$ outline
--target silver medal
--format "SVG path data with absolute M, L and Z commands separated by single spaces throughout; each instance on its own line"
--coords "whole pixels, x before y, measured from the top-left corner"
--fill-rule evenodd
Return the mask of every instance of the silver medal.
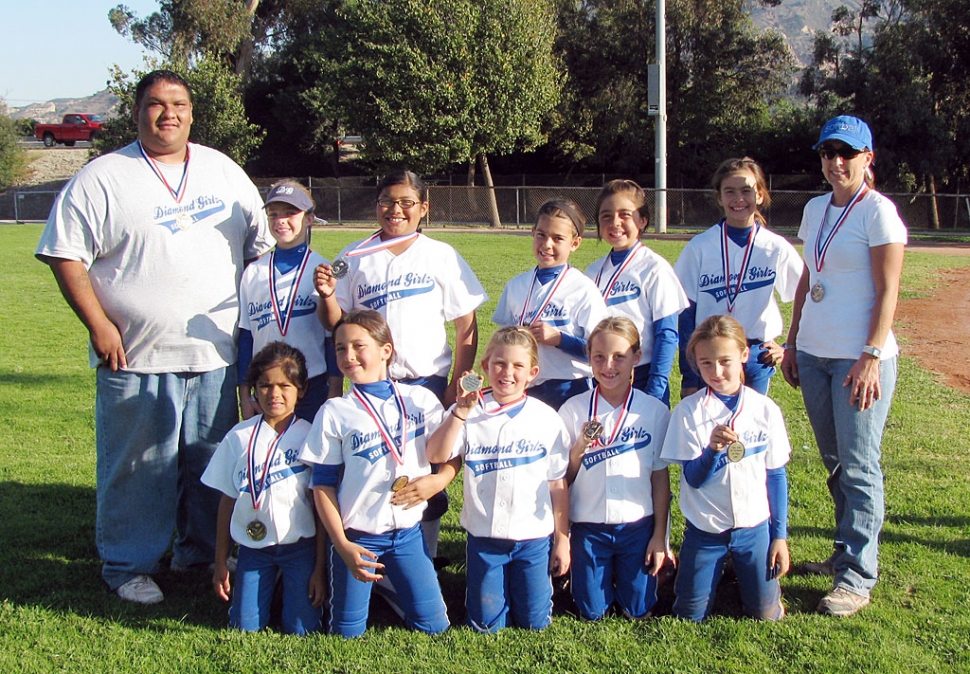
M 192 223 L 192 217 L 185 213 L 179 213 L 176 217 L 175 224 L 178 229 L 183 230 L 189 227 Z
M 479 391 L 483 385 L 483 378 L 476 373 L 471 372 L 459 378 L 459 386 L 462 391 L 467 394 Z
M 825 292 L 824 286 L 820 282 L 816 282 L 812 287 L 810 291 L 811 299 L 815 302 L 819 302 L 824 298 Z
M 334 278 L 339 280 L 345 277 L 349 271 L 349 265 L 343 258 L 339 258 L 333 262 L 331 266 L 331 273 Z

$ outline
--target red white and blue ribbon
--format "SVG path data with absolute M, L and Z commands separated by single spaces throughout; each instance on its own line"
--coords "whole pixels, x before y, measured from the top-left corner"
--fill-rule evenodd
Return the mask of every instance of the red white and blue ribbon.
M 742 384 L 739 394 L 739 399 L 736 411 L 732 413 L 726 425 L 728 425 L 733 431 L 735 427 L 735 421 L 741 414 L 744 406 L 745 390 L 745 386 Z M 706 412 L 708 408 L 711 398 L 714 397 L 710 385 L 707 388 L 707 393 L 703 404 Z M 708 414 L 709 419 L 716 425 L 718 423 Z
M 599 437 L 590 445 L 593 447 L 600 445 L 607 447 L 612 445 L 624 425 L 632 404 L 633 390 L 632 386 L 628 388 L 625 400 L 620 409 L 620 413 L 610 435 L 608 442 L 604 443 Z M 598 420 L 598 414 L 599 400 L 601 396 L 599 384 L 598 384 L 590 398 L 588 416 L 590 421 L 594 420 Z
M 826 207 L 819 228 L 815 244 L 815 264 L 816 272 L 821 272 L 823 267 L 826 254 L 835 236 L 847 217 L 852 208 L 864 197 L 868 187 L 864 181 L 859 189 L 853 196 L 849 203 L 843 210 L 832 229 L 823 241 L 822 234 L 825 224 L 828 218 L 828 214 L 831 203 L 831 197 Z
M 417 230 L 409 234 L 387 240 L 381 241 L 380 237 L 383 231 L 378 231 L 360 243 L 353 249 L 344 253 L 342 257 L 355 257 L 367 255 L 399 245 L 417 238 L 420 234 Z
M 481 391 L 481 403 L 486 414 L 489 415 L 496 415 L 506 413 L 511 414 L 515 412 L 527 402 L 528 395 L 524 393 L 521 397 L 507 403 L 501 404 L 494 400 L 494 395 L 492 399 L 497 406 L 489 409 L 486 404 L 485 395 L 492 393 L 492 388 L 490 387 Z
M 175 201 L 180 204 L 187 190 L 190 162 L 190 145 L 186 143 L 186 152 L 183 175 L 176 189 L 171 187 L 157 163 L 145 150 L 139 140 L 138 145 L 141 153 L 155 174 L 161 181 L 172 196 Z
M 308 245 L 289 289 L 289 293 L 285 300 L 286 308 L 281 311 L 281 302 L 277 285 L 275 261 L 275 249 L 271 251 L 269 264 L 270 268 L 270 291 L 273 313 L 281 335 L 285 338 L 293 313 L 294 305 L 297 295 L 300 281 L 308 263 L 311 251 Z
M 722 234 L 721 241 L 722 267 L 725 281 L 726 299 L 728 312 L 732 314 L 734 305 L 739 294 L 751 259 L 751 253 L 754 248 L 754 244 L 760 225 L 756 224 L 750 228 L 745 246 L 737 281 L 732 295 L 730 242 L 726 220 L 722 219 L 721 224 Z
M 263 417 L 256 423 L 247 447 L 247 478 L 252 502 L 253 510 L 258 510 L 260 505 L 271 466 L 281 439 L 297 417 L 293 416 L 283 431 L 278 434 L 269 444 L 262 471 L 258 479 L 256 478 L 258 467 L 256 460 L 256 449 L 259 432 L 264 422 Z
M 617 266 L 605 287 L 600 289 L 604 299 L 608 298 L 613 287 L 620 277 L 625 269 L 629 266 L 635 257 L 643 246 L 638 240 L 631 249 L 626 258 L 621 264 Z M 600 282 L 603 272 L 609 260 L 609 254 L 604 260 L 604 262 L 597 274 L 595 281 L 597 287 L 600 287 Z
M 538 322 L 544 311 L 552 299 L 565 277 L 571 266 L 567 264 L 559 274 L 554 284 L 545 299 L 532 318 L 528 325 L 533 325 Z M 534 292 L 539 270 L 536 266 L 530 287 L 530 291 L 525 300 L 523 308 L 518 321 L 518 326 L 526 326 L 525 318 L 528 314 L 528 308 Z
M 383 441 L 397 464 L 403 466 L 405 449 L 408 441 L 407 412 L 403 397 L 395 383 L 391 382 L 393 396 L 399 412 L 401 433 L 400 437 L 395 437 L 387 423 L 367 394 L 360 390 L 355 386 L 352 390 L 357 398 L 374 422 Z

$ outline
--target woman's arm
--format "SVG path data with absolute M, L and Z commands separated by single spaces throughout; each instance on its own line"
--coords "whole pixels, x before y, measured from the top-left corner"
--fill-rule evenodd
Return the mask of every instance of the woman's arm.
M 212 582 L 216 595 L 224 601 L 229 601 L 231 589 L 227 561 L 232 544 L 230 529 L 231 519 L 236 500 L 223 493 L 218 507 L 216 540 Z

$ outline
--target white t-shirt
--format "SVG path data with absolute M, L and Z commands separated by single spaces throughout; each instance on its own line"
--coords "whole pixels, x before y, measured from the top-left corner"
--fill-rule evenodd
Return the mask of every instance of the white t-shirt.
M 561 419 L 553 409 L 541 401 L 527 396 L 521 404 L 512 404 L 501 411 L 489 392 L 485 390 L 483 401 L 472 409 L 456 440 L 451 457 L 463 457 L 464 503 L 460 518 L 463 527 L 474 536 L 520 541 L 536 539 L 553 534 L 555 525 L 548 481 L 563 479 L 568 465 L 568 435 Z
M 270 289 L 272 264 L 271 255 L 265 255 L 245 269 L 240 286 L 240 314 L 239 327 L 252 333 L 254 355 L 271 342 L 282 341 L 300 350 L 305 356 L 309 378 L 316 377 L 327 372 L 324 349 L 325 331 L 316 313 L 320 298 L 313 281 L 313 273 L 317 265 L 328 262 L 314 251 L 309 251 L 306 266 L 292 269 L 287 274 L 275 276 L 276 294 L 279 311 L 274 313 Z M 286 336 L 282 336 L 279 321 L 283 321 L 287 328 Z M 295 298 L 291 300 L 294 283 L 296 283 Z M 292 318 L 286 319 L 287 312 L 292 312 Z
M 805 207 L 798 236 L 804 243 L 803 254 L 810 273 L 809 288 L 820 282 L 824 288 L 824 296 L 819 303 L 807 296 L 802 311 L 796 342 L 798 349 L 817 357 L 858 359 L 866 342 L 876 295 L 871 265 L 870 248 L 893 243 L 907 243 L 908 234 L 894 204 L 884 196 L 869 189 L 864 196 L 851 210 L 826 251 L 822 272 L 817 271 L 815 252 L 819 229 L 832 195 L 825 195 L 812 199 Z M 882 351 L 882 358 L 892 358 L 898 354 L 898 345 L 891 330 Z M 843 208 L 828 208 L 828 221 L 822 237 L 829 235 Z
M 723 228 L 727 225 L 715 225 L 692 239 L 682 251 L 673 267 L 689 299 L 696 303 L 696 326 L 711 315 L 730 315 L 742 325 L 748 339 L 762 341 L 773 339 L 783 332 L 783 319 L 775 298 L 775 291 L 783 302 L 792 302 L 803 268 L 802 260 L 796 249 L 782 237 L 764 227 L 757 227 L 744 276 L 738 289 L 738 277 L 744 262 L 746 248 L 735 243 L 728 237 L 729 267 L 731 273 L 730 286 L 732 297 L 737 293 L 732 312 L 728 310 L 728 286 L 725 282 L 724 261 L 722 256 Z
M 586 340 L 596 325 L 608 315 L 604 301 L 595 284 L 580 271 L 568 266 L 558 277 L 542 285 L 535 281 L 535 269 L 514 276 L 506 285 L 491 320 L 499 326 L 529 325 L 536 321 L 536 313 L 541 309 L 540 320 L 553 326 L 561 332 Z M 539 344 L 539 373 L 532 386 L 540 384 L 548 380 L 568 380 L 589 377 L 593 374 L 586 358 L 578 359 L 557 347 Z
M 255 258 L 273 246 L 259 192 L 237 163 L 215 150 L 192 143 L 182 199 L 178 203 L 135 143 L 96 159 L 79 171 L 57 197 L 35 254 L 82 262 L 88 270 L 93 289 L 105 312 L 121 333 L 129 370 L 136 373 L 207 372 L 236 362 L 235 331 L 239 316 L 237 289 L 245 260 Z M 98 366 L 97 355 L 90 349 L 90 366 Z
M 345 311 L 364 308 L 377 310 L 385 317 L 394 340 L 395 353 L 388 370 L 392 380 L 431 376 L 448 376 L 451 366 L 452 351 L 447 339 L 445 324 L 474 311 L 489 298 L 472 270 L 461 256 L 449 245 L 429 238 L 422 234 L 402 253 L 396 256 L 386 250 L 355 257 L 346 257 L 360 242 L 350 245 L 338 257 L 348 262 L 348 275 L 337 282 L 336 295 L 340 307 Z
M 277 442 L 277 432 L 263 421 L 262 415 L 257 415 L 236 425 L 219 444 L 201 478 L 202 483 L 219 491 L 236 500 L 231 519 L 230 532 L 234 541 L 249 548 L 263 548 L 274 545 L 294 543 L 301 539 L 315 536 L 314 507 L 310 490 L 311 468 L 298 460 L 298 455 L 310 427 L 310 423 L 296 417 Z M 266 537 L 259 541 L 251 539 L 246 531 L 247 526 L 256 519 L 266 527 Z M 248 447 L 253 443 L 254 482 L 259 499 L 259 509 L 253 509 Z M 276 444 L 268 475 L 263 477 L 270 446 Z
M 688 306 L 687 298 L 670 264 L 663 257 L 639 243 L 637 249 L 629 254 L 633 259 L 628 258 L 617 267 L 611 262 L 609 254 L 593 263 L 586 271 L 586 275 L 594 281 L 601 293 L 609 293 L 605 300 L 609 316 L 625 316 L 631 319 L 640 333 L 642 355 L 639 365 L 651 363 L 654 344 L 654 322 L 670 316 L 675 316 Z
M 750 388 L 742 387 L 741 409 L 733 425 L 746 449 L 744 458 L 735 464 L 727 460 L 726 452 L 719 452 L 716 460 L 718 468 L 712 477 L 698 489 L 691 487 L 681 472 L 679 506 L 685 518 L 702 531 L 716 534 L 730 529 L 751 527 L 765 521 L 770 515 L 766 484 L 767 470 L 783 467 L 789 461 L 791 449 L 781 410 L 773 401 Z M 708 444 L 715 425 L 730 423 L 732 413 L 715 395 L 708 395 L 708 388 L 704 387 L 681 401 L 673 410 L 661 456 L 671 462 L 685 463 L 699 456 Z
M 425 449 L 427 438 L 441 423 L 443 408 L 435 395 L 423 387 L 397 383 L 396 387 L 402 396 L 406 412 L 408 441 L 403 453 L 403 463 L 399 465 L 384 441 L 376 422 L 356 396 L 354 388 L 342 397 L 327 400 L 317 413 L 299 457 L 306 463 L 343 467 L 343 473 L 337 490 L 338 504 L 345 528 L 375 534 L 412 527 L 420 522 L 426 503 L 409 509 L 390 504 L 392 482 L 404 475 L 410 480 L 432 473 Z M 384 401 L 369 395 L 370 400 L 393 434 L 399 437 L 401 432 L 401 418 L 394 395 Z
M 570 487 L 570 521 L 577 522 L 616 524 L 635 522 L 653 514 L 652 473 L 666 467 L 668 462 L 661 460 L 660 455 L 666 434 L 670 413 L 666 406 L 654 397 L 633 388 L 628 413 L 623 406 L 614 409 L 603 397 L 595 398 L 595 389 L 570 398 L 559 410 L 569 433 L 569 446 L 573 444 L 582 432 L 583 425 L 594 417 L 604 425 L 602 442 L 587 449 L 574 482 Z M 590 415 L 592 400 L 594 414 Z M 623 425 L 617 430 L 618 422 Z

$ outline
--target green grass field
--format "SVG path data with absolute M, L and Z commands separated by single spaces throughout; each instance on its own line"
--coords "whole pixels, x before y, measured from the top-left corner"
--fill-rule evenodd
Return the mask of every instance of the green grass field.
M 816 602 L 830 588 L 824 578 L 792 574 L 781 581 L 789 616 L 776 625 L 740 618 L 736 587 L 724 583 L 719 592 L 721 612 L 699 626 L 667 617 L 635 622 L 614 618 L 591 624 L 561 613 L 543 634 L 510 629 L 488 637 L 458 627 L 436 638 L 410 632 L 376 599 L 371 614 L 372 627 L 364 638 L 349 643 L 329 635 L 301 638 L 272 633 L 244 634 L 226 630 L 226 607 L 214 596 L 206 572 L 175 575 L 166 568 L 157 576 L 167 601 L 151 608 L 126 604 L 105 589 L 94 544 L 95 484 L 93 373 L 86 367 L 86 333 L 60 296 L 49 270 L 31 256 L 42 228 L 33 224 L 0 227 L 0 281 L 5 299 L 0 344 L 0 414 L 7 427 L 0 441 L 0 672 L 557 672 L 857 672 L 970 671 L 970 464 L 967 460 L 970 398 L 943 387 L 907 357 L 902 358 L 900 379 L 883 449 L 887 489 L 887 518 L 882 540 L 881 575 L 870 608 L 843 621 L 813 614 Z M 794 563 L 827 557 L 832 515 L 821 466 L 799 395 L 777 378 L 771 394 L 785 412 L 792 441 L 790 543 Z M 492 298 L 479 314 L 483 345 L 493 328 L 489 319 L 505 280 L 533 265 L 528 238 L 514 235 L 430 232 L 455 246 L 475 269 Z M 463 619 L 463 535 L 454 506 L 444 521 L 441 552 L 457 562 L 442 574 L 442 585 L 453 623 Z M 931 290 L 940 268 L 970 264 L 970 259 L 908 253 L 902 295 L 908 298 Z M 329 258 L 361 233 L 327 229 L 314 234 L 314 247 Z M 572 259 L 581 268 L 606 251 L 605 245 L 587 240 Z M 683 242 L 650 242 L 651 247 L 673 261 Z M 672 535 L 675 547 L 680 540 L 683 521 L 676 515 Z M 661 595 L 660 611 L 670 610 L 670 592 Z M 449 491 L 460 503 L 460 488 Z

